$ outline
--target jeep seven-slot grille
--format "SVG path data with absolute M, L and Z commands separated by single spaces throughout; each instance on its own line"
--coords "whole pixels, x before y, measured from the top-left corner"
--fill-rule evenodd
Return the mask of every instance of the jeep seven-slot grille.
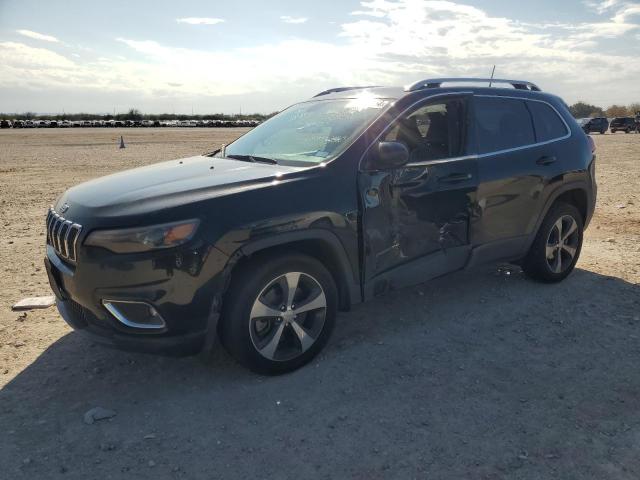
M 62 258 L 75 263 L 77 257 L 77 242 L 82 226 L 78 224 L 66 219 L 60 215 L 51 207 L 48 213 L 46 222 L 47 230 L 47 243 L 52 246 L 58 255 Z

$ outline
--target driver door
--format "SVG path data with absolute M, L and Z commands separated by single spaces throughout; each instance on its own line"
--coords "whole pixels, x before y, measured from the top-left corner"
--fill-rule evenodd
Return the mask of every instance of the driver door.
M 384 132 L 377 142 L 370 147 L 361 164 L 358 180 L 361 209 L 362 251 L 364 255 L 363 281 L 366 296 L 377 295 L 391 289 L 417 284 L 463 267 L 470 253 L 469 226 L 478 184 L 476 158 L 470 153 L 474 150 L 468 139 L 473 138 L 470 111 L 472 105 L 468 94 L 428 99 L 401 115 Z M 405 145 L 409 154 L 406 164 L 386 169 L 379 160 L 379 142 L 398 142 Z

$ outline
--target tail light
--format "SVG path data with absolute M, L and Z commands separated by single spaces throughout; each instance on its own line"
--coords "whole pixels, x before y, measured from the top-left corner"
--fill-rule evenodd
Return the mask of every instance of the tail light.
M 587 135 L 588 142 L 590 146 L 592 154 L 593 152 L 594 154 L 596 150 L 596 146 L 595 143 L 593 139 L 590 135 Z

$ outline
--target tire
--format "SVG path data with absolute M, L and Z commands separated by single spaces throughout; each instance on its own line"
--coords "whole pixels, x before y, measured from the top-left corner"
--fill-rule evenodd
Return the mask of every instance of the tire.
M 602 130 L 601 129 L 600 134 L 605 134 L 606 132 L 606 130 Z M 613 130 L 612 133 L 615 133 Z
M 334 327 L 338 304 L 338 294 L 333 276 L 317 259 L 301 254 L 258 254 L 234 274 L 227 294 L 224 299 L 220 329 L 220 339 L 225 348 L 238 362 L 256 373 L 272 375 L 289 372 L 301 367 L 313 359 L 326 344 Z M 288 295 L 288 285 L 295 281 L 297 286 L 292 296 Z M 280 308 L 286 303 L 286 311 Z M 303 301 L 302 305 L 294 304 Z
M 618 131 L 616 130 L 611 130 L 611 133 L 614 134 Z
M 629 134 L 631 131 L 630 127 L 629 129 L 628 127 L 625 131 L 626 134 Z
M 583 240 L 583 220 L 581 214 L 575 206 L 562 202 L 558 202 L 552 206 L 542 223 L 531 247 L 522 264 L 524 273 L 534 280 L 546 283 L 555 283 L 564 279 L 572 272 L 579 257 Z M 563 237 L 571 229 L 575 222 L 575 228 L 560 245 L 558 233 L 558 224 L 562 225 Z

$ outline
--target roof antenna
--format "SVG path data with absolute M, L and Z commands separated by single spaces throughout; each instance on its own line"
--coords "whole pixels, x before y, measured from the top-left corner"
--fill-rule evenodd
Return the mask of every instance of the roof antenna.
M 496 66 L 494 64 L 492 71 L 489 83 L 489 87 L 493 86 L 492 85 L 492 79 L 493 81 Z

